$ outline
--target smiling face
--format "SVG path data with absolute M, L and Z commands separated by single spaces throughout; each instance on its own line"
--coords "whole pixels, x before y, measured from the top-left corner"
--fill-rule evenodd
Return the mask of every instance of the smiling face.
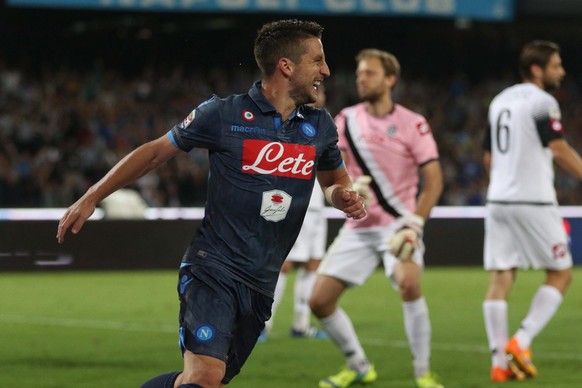
M 297 105 L 308 104 L 316 102 L 318 97 L 318 89 L 320 85 L 325 78 L 330 76 L 330 70 L 326 62 L 321 40 L 316 38 L 310 38 L 303 42 L 305 49 L 298 63 L 293 63 L 293 70 L 289 77 L 290 89 L 290 96 Z

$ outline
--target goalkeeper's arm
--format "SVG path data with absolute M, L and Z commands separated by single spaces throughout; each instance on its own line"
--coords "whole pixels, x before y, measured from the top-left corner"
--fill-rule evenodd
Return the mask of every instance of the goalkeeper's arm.
M 428 217 L 432 209 L 436 204 L 442 192 L 443 187 L 441 166 L 437 159 L 423 165 L 420 171 L 423 182 L 423 188 L 419 194 L 415 214 L 404 215 L 403 227 L 399 230 L 389 239 L 388 244 L 391 251 L 399 260 L 407 260 L 411 259 L 418 244 L 418 240 L 422 238 L 425 221 Z

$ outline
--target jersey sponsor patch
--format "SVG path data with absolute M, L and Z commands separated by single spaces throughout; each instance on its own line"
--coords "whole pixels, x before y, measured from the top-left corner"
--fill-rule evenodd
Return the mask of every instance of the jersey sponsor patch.
M 194 120 L 196 112 L 196 109 L 194 109 L 183 121 L 181 124 L 182 128 L 187 128 L 191 123 Z
M 416 124 L 417 128 L 417 129 L 421 135 L 425 135 L 431 132 L 430 125 L 426 122 L 420 122 Z
M 312 146 L 259 140 L 246 139 L 243 143 L 242 171 L 251 174 L 256 174 L 282 176 L 308 180 L 312 178 L 315 161 L 316 148 Z
M 263 192 L 260 214 L 266 221 L 277 222 L 285 219 L 290 207 L 292 197 L 284 191 L 280 190 L 272 190 Z
M 558 119 L 556 119 L 550 118 L 550 126 L 553 131 L 560 133 L 563 131 L 563 127 L 561 121 Z
M 254 120 L 255 118 L 254 114 L 251 112 L 247 110 L 244 110 L 243 113 L 243 119 L 246 121 L 250 122 Z

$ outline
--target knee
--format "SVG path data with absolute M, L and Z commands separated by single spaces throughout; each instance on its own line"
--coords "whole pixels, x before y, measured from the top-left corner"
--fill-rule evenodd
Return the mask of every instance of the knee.
M 399 284 L 399 288 L 401 296 L 404 301 L 410 301 L 415 300 L 421 297 L 421 292 L 420 283 L 418 278 L 412 277 L 406 277 L 401 280 Z
M 309 302 L 309 306 L 314 315 L 319 319 L 324 318 L 332 314 L 335 309 L 335 303 L 325 300 L 315 293 L 310 296 Z

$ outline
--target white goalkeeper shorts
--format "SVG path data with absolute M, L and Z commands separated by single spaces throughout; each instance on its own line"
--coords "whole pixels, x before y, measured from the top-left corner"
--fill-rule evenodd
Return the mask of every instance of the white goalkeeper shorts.
M 518 204 L 488 204 L 485 220 L 484 261 L 484 269 L 489 270 L 506 270 L 514 268 L 531 269 L 546 269 L 559 270 L 568 268 L 572 266 L 572 260 L 567 235 L 557 206 L 526 205 Z
M 304 263 L 312 259 L 322 260 L 321 259 L 325 253 L 327 242 L 327 231 L 328 227 L 327 220 L 324 216 L 322 211 L 312 210 L 308 210 L 305 217 L 301 230 L 295 243 L 287 257 L 289 261 Z
M 363 284 L 379 266 L 381 262 L 384 266 L 386 275 L 391 281 L 394 287 L 396 283 L 393 278 L 394 267 L 400 261 L 390 253 L 387 242 L 388 238 L 401 227 L 401 222 L 395 222 L 386 227 L 378 227 L 351 229 L 342 227 L 326 254 L 318 269 L 318 273 L 336 278 L 351 286 Z M 419 238 L 419 247 L 415 250 L 412 260 L 421 266 L 425 265 L 423 264 L 424 245 Z

